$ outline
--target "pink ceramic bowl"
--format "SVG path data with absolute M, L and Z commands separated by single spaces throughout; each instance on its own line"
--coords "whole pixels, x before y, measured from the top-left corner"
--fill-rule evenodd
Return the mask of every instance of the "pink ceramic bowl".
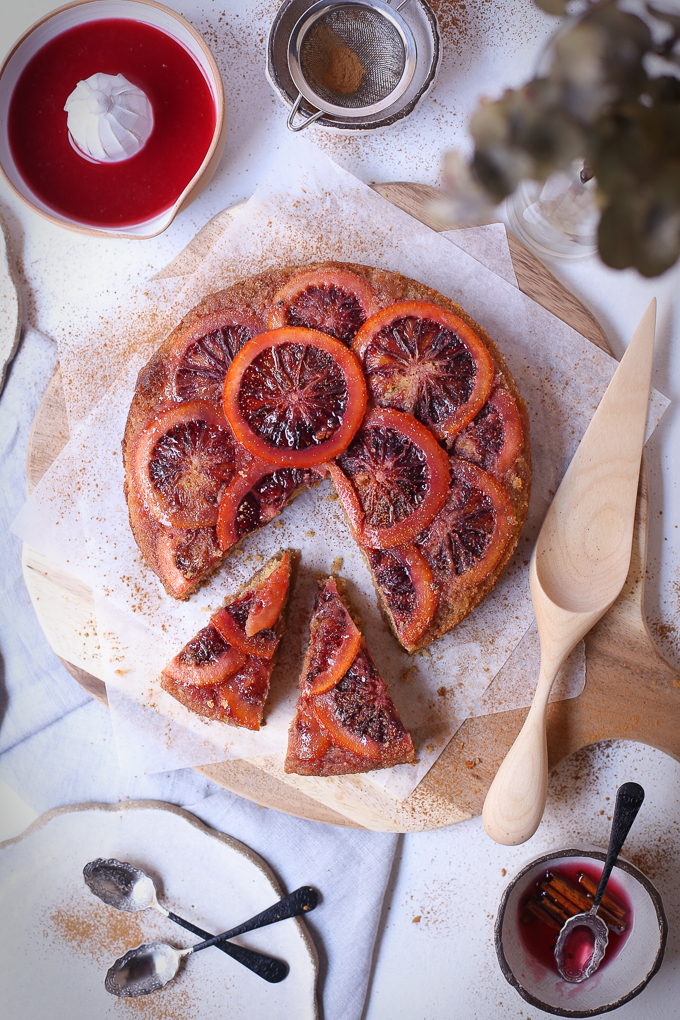
M 227 119 L 224 91 L 218 67 L 205 42 L 187 21 L 178 14 L 154 0 L 76 0 L 76 2 L 55 10 L 32 26 L 16 43 L 0 68 L 0 168 L 12 188 L 28 205 L 53 223 L 87 234 L 141 238 L 153 237 L 166 229 L 178 213 L 197 197 L 213 176 L 223 151 L 226 137 Z M 26 64 L 45 44 L 64 31 L 89 22 L 112 18 L 126 18 L 160 29 L 181 44 L 191 55 L 202 71 L 207 82 L 215 105 L 216 121 L 212 138 L 197 171 L 169 208 L 141 223 L 112 227 L 92 226 L 57 212 L 40 199 L 20 174 L 10 148 L 7 113 L 13 91 Z
M 599 850 L 561 849 L 543 855 L 530 862 L 512 879 L 502 896 L 495 924 L 495 946 L 500 966 L 506 979 L 530 1005 L 558 1016 L 571 1017 L 593 1017 L 617 1008 L 640 994 L 661 966 L 665 950 L 668 928 L 660 895 L 650 881 L 633 865 L 620 858 L 614 868 L 611 876 L 628 900 L 632 921 L 630 934 L 617 955 L 605 962 L 593 976 L 580 984 L 568 984 L 554 971 L 547 969 L 526 949 L 520 936 L 519 906 L 524 895 L 537 879 L 549 869 L 567 865 L 596 865 L 599 872 L 607 855 Z

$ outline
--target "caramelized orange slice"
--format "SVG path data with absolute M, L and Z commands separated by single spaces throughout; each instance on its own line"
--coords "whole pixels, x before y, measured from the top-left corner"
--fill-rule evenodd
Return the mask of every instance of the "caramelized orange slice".
M 163 675 L 179 683 L 199 687 L 218 684 L 240 669 L 245 663 L 246 655 L 242 650 L 227 643 L 211 623 L 199 632 L 162 671 Z
M 260 572 L 261 581 L 254 580 L 245 592 L 230 599 L 211 618 L 211 622 L 225 641 L 248 654 L 270 659 L 274 654 L 283 632 L 282 612 L 287 599 L 291 574 L 290 554 L 286 552 L 271 559 Z
M 199 686 L 181 683 L 164 675 L 161 685 L 164 690 L 191 711 L 213 720 L 224 721 L 253 730 L 259 730 L 261 724 L 273 663 L 259 658 L 248 657 L 239 671 L 233 674 L 221 683 Z
M 190 401 L 162 409 L 133 440 L 132 466 L 132 481 L 138 501 L 163 525 L 191 529 L 213 526 L 217 521 L 220 498 L 241 465 L 251 458 L 237 445 L 232 431 L 223 414 L 206 401 Z
M 409 651 L 414 649 L 418 640 L 428 629 L 433 619 L 439 600 L 439 593 L 434 582 L 432 571 L 424 557 L 414 543 L 387 550 L 367 550 L 367 554 L 380 595 L 388 610 L 401 644 Z
M 288 765 L 293 761 L 303 768 L 307 766 L 313 769 L 315 763 L 320 762 L 332 746 L 331 740 L 322 726 L 313 708 L 311 703 L 300 697 L 294 719 L 289 731 L 289 738 L 286 771 L 298 771 L 298 769 L 289 769 Z
M 279 467 L 308 468 L 325 461 L 344 450 L 361 424 L 367 401 L 366 387 L 360 365 L 352 353 L 338 341 L 321 332 L 293 327 L 287 327 L 262 334 L 251 341 L 237 353 L 228 371 L 224 388 L 224 411 L 238 439 L 252 455 Z
M 291 326 L 305 327 L 325 333 L 349 346 L 360 328 L 379 307 L 375 293 L 367 281 L 351 271 L 333 267 L 304 270 L 291 277 L 280 289 L 274 297 L 268 321 L 269 329 Z
M 370 395 L 378 406 L 395 408 L 413 415 L 441 440 L 450 438 L 477 414 L 488 397 L 494 377 L 493 361 L 483 342 L 465 322 L 453 313 L 429 302 L 407 301 L 389 306 L 370 318 L 356 336 L 352 348 L 363 364 Z
M 308 469 L 298 468 L 276 468 L 267 462 L 257 459 L 242 473 L 237 475 L 223 493 L 220 505 L 217 523 L 217 537 L 221 549 L 227 551 L 242 538 L 273 520 L 296 495 L 307 487 L 318 484 L 325 473 L 325 468 Z
M 328 469 L 358 542 L 370 548 L 390 548 L 410 543 L 420 531 L 432 521 L 446 500 L 449 482 L 448 458 L 431 433 L 410 415 L 388 408 L 369 411 L 359 431 L 346 451 Z
M 460 587 L 478 586 L 492 572 L 505 551 L 514 526 L 514 514 L 510 500 L 503 486 L 493 477 L 475 464 L 451 456 L 451 489 L 447 500 L 437 516 L 417 538 L 416 544 L 436 576 L 441 573 Z
M 519 411 L 512 395 L 505 389 L 499 386 L 493 392 L 476 417 L 460 431 L 454 439 L 453 451 L 457 457 L 474 462 L 488 472 L 501 478 L 515 463 L 521 451 L 524 440 L 524 432 Z
M 374 768 L 384 767 L 387 758 L 391 764 L 410 759 L 413 753 L 411 738 L 405 729 L 385 685 L 365 647 L 364 645 L 349 670 L 332 689 L 315 697 L 312 702 L 314 710 L 331 741 L 368 760 Z
M 193 529 L 166 528 L 162 530 L 158 537 L 155 550 L 159 575 L 168 593 L 178 599 L 186 598 L 195 588 L 200 579 L 208 575 L 222 561 L 222 553 L 217 541 L 216 531 L 214 527 Z
M 332 576 L 317 595 L 310 627 L 310 641 L 299 682 L 302 692 L 318 694 L 329 690 L 347 671 L 358 654 L 361 642 L 361 635 L 339 594 L 335 580 Z
M 228 368 L 236 353 L 253 337 L 263 331 L 264 323 L 249 309 L 231 306 L 200 317 L 180 332 L 173 342 L 168 357 L 168 369 L 176 395 L 181 401 L 196 400 L 207 400 L 221 408 L 223 388 Z
M 280 616 L 287 598 L 290 576 L 290 559 L 286 553 L 280 563 L 254 592 L 248 615 L 245 624 L 245 633 L 248 638 L 252 638 L 263 630 L 273 628 Z

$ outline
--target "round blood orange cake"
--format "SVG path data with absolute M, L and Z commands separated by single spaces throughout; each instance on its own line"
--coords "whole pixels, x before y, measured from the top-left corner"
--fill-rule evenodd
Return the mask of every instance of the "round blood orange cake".
M 518 388 L 493 340 L 457 304 L 422 284 L 397 274 L 352 263 L 271 269 L 207 297 L 185 317 L 139 374 L 123 440 L 125 490 L 132 531 L 145 559 L 172 597 L 186 598 L 211 575 L 240 540 L 272 520 L 301 491 L 329 476 L 371 571 L 382 610 L 402 645 L 410 652 L 428 644 L 467 616 L 495 585 L 515 549 L 527 513 L 531 477 L 528 414 Z

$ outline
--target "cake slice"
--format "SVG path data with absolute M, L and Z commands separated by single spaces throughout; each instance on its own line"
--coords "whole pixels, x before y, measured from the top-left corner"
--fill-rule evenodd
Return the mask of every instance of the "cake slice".
M 165 691 L 190 710 L 211 719 L 220 720 L 255 730 L 260 729 L 276 652 L 285 627 L 283 612 L 288 598 L 291 572 L 291 552 L 277 553 L 211 617 L 208 625 L 200 630 L 163 670 L 161 684 Z
M 300 695 L 290 729 L 285 771 L 302 775 L 329 776 L 365 772 L 414 761 L 414 749 L 410 736 L 404 727 L 392 700 L 342 595 L 342 583 L 330 576 L 317 595 L 310 625 L 310 639 L 300 679 Z

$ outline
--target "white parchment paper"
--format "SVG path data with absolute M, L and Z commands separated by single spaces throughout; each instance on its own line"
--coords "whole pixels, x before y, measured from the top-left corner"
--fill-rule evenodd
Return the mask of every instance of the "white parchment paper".
M 419 763 L 369 775 L 397 798 L 408 797 L 465 717 L 529 704 L 538 670 L 538 645 L 533 637 L 527 563 L 546 509 L 616 367 L 616 362 L 518 290 L 500 226 L 461 236 L 462 248 L 401 212 L 310 146 L 294 160 L 282 160 L 191 276 L 143 286 L 124 307 L 108 310 L 73 329 L 60 354 L 72 430 L 70 442 L 39 484 L 13 528 L 26 541 L 93 587 L 101 652 L 118 749 L 123 767 L 133 773 L 158 771 L 237 758 L 284 753 L 317 577 L 339 567 L 363 620 L 366 639 L 416 745 Z M 485 602 L 453 631 L 413 658 L 402 651 L 379 615 L 371 580 L 327 481 L 301 496 L 274 524 L 247 539 L 218 575 L 186 603 L 170 599 L 143 562 L 130 532 L 124 499 L 120 443 L 138 370 L 181 315 L 205 295 L 270 266 L 329 259 L 363 262 L 414 277 L 458 301 L 497 340 L 530 410 L 534 482 L 527 524 L 511 564 Z M 207 620 L 209 614 L 273 552 L 285 547 L 301 550 L 302 560 L 262 731 L 253 733 L 193 716 L 160 689 L 159 671 Z M 561 697 L 578 695 L 585 678 L 582 647 L 565 669 Z M 669 402 L 653 392 L 648 423 L 650 433 Z M 486 690 L 507 662 L 512 679 Z M 106 368 L 97 372 L 106 351 Z

